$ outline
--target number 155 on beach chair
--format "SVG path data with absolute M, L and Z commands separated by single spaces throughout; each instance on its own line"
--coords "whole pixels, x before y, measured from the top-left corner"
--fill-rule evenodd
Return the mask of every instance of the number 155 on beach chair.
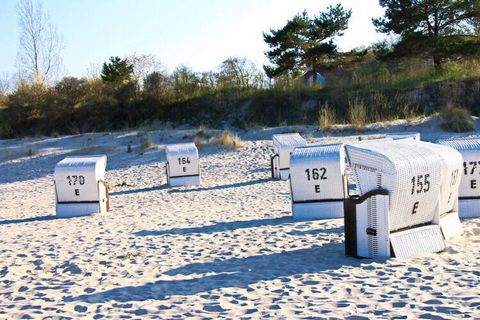
M 379 142 L 367 143 L 363 145 L 345 145 L 348 162 L 358 185 L 359 196 L 350 196 L 345 199 L 345 241 L 347 255 L 370 258 L 395 256 L 399 258 L 406 258 L 417 254 L 443 251 L 446 246 L 444 239 L 454 234 L 461 234 L 462 230 L 458 217 L 458 178 L 451 173 L 457 173 L 461 165 L 460 155 L 453 149 L 439 148 L 431 144 L 412 141 Z

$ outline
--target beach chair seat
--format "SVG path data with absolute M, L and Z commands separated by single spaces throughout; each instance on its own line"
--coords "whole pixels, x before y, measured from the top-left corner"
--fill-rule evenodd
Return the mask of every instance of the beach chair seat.
M 59 217 L 71 217 L 88 215 L 107 212 L 110 206 L 108 185 L 105 181 L 105 173 L 107 158 L 104 154 L 100 156 L 83 156 L 67 157 L 56 164 L 54 171 L 54 178 L 56 198 L 56 215 Z

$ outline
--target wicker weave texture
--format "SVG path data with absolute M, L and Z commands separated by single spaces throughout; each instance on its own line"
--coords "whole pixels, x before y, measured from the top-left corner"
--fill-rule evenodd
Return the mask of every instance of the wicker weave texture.
M 199 174 L 199 159 L 198 150 L 194 143 L 184 143 L 180 144 L 174 144 L 166 145 L 165 149 L 167 162 L 168 162 L 168 173 L 170 177 L 186 176 L 197 175 Z
M 56 194 L 58 202 L 98 201 L 100 197 L 98 187 L 98 182 L 104 179 L 107 160 L 107 156 L 68 157 L 57 163 L 54 170 L 54 177 Z
M 416 132 L 396 132 L 394 133 L 388 133 L 387 132 L 386 137 L 391 138 L 394 140 L 408 139 L 410 138 L 414 140 L 420 141 L 421 139 L 420 133 Z
M 390 231 L 393 231 L 431 222 L 438 216 L 438 212 L 442 165 L 440 156 L 412 139 L 408 141 L 374 142 L 357 145 L 345 145 L 351 167 L 359 185 L 360 194 L 379 188 L 387 189 L 390 194 L 390 200 L 388 216 Z
M 460 184 L 459 193 L 459 198 L 468 197 L 480 197 L 480 138 L 470 138 L 468 139 L 460 139 L 442 140 L 438 142 L 440 144 L 454 148 L 461 154 L 463 161 L 462 176 Z
M 446 247 L 439 225 L 429 225 L 398 232 L 390 235 L 390 241 L 396 257 L 403 259 L 413 256 L 426 253 L 439 252 L 445 249 Z
M 480 151 L 480 137 L 478 138 L 463 138 L 449 139 L 439 140 L 438 143 L 440 144 L 449 146 L 457 150 L 462 153 L 465 152 L 478 152 L 479 149 Z
M 312 146 L 296 148 L 292 154 L 290 160 L 290 168 L 291 192 L 293 201 L 327 200 L 328 199 L 344 199 L 344 189 L 343 176 L 345 169 L 345 156 L 344 149 L 342 144 L 332 144 L 334 145 Z
M 463 167 L 463 162 L 461 154 L 453 148 L 447 146 L 426 142 L 417 142 L 423 147 L 439 155 L 442 161 L 442 173 L 440 189 L 440 194 L 439 211 L 440 215 L 447 212 L 458 211 L 458 199 L 459 189 Z
M 297 133 L 290 134 L 281 134 L 273 135 L 272 139 L 273 143 L 274 153 L 279 155 L 278 161 L 279 169 L 288 169 L 290 161 L 290 155 L 296 147 L 302 147 L 307 145 L 307 143 L 301 135 Z

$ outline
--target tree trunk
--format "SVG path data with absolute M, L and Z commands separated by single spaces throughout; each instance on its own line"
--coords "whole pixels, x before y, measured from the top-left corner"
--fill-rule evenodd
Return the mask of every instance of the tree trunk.
M 312 82 L 312 87 L 316 88 L 317 86 L 317 76 L 316 78 L 317 72 L 315 68 L 312 68 L 313 75 Z
M 435 72 L 437 72 L 441 71 L 442 67 L 442 60 L 441 58 L 437 56 L 433 56 L 433 61 Z

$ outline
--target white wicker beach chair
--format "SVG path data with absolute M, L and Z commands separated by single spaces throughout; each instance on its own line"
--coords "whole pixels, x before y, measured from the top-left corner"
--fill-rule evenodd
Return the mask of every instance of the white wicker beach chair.
M 67 217 L 82 216 L 97 213 L 103 213 L 109 210 L 109 204 L 108 185 L 104 179 L 107 160 L 107 156 L 103 155 L 102 156 L 68 157 L 57 163 L 54 169 L 54 178 L 56 198 L 56 215 L 59 217 Z
M 438 153 L 418 142 L 410 139 L 408 143 L 400 141 L 374 142 L 357 145 L 345 145 L 347 158 L 356 180 L 359 193 L 358 197 L 350 197 L 345 200 L 345 236 L 346 254 L 361 257 L 387 257 L 394 256 L 403 258 L 422 253 L 442 251 L 445 247 L 445 242 L 438 222 L 440 202 L 439 198 L 442 179 L 442 160 Z
M 461 218 L 480 217 L 480 138 L 467 138 L 461 139 L 442 140 L 437 143 L 452 147 L 462 154 L 463 164 L 459 193 L 459 214 Z
M 343 218 L 343 201 L 346 193 L 344 180 L 345 162 L 345 156 L 343 144 L 334 144 L 330 145 L 299 147 L 294 150 L 290 158 L 290 181 L 293 219 L 318 219 L 339 218 Z
M 171 186 L 185 186 L 200 185 L 201 183 L 198 150 L 194 143 L 183 143 L 181 144 L 174 144 L 166 145 L 165 149 L 166 155 L 166 167 L 167 183 Z
M 274 153 L 271 157 L 271 170 L 272 178 L 277 179 L 287 180 L 289 177 L 290 159 L 290 155 L 296 147 L 306 146 L 307 144 L 304 138 L 300 134 L 296 133 L 290 134 L 277 134 L 272 137 Z
M 410 138 L 414 140 L 420 141 L 420 133 L 416 132 L 396 132 L 392 133 L 387 133 L 385 136 L 394 140 L 408 139 Z
M 463 229 L 459 217 L 459 207 L 458 196 L 461 177 L 462 165 L 463 160 L 461 154 L 453 148 L 437 144 L 425 142 L 418 142 L 421 146 L 434 152 L 440 156 L 442 163 L 439 206 L 439 215 L 437 221 L 440 224 L 444 238 L 448 239 L 453 236 L 463 234 Z M 406 140 L 401 140 L 401 142 L 410 143 Z

